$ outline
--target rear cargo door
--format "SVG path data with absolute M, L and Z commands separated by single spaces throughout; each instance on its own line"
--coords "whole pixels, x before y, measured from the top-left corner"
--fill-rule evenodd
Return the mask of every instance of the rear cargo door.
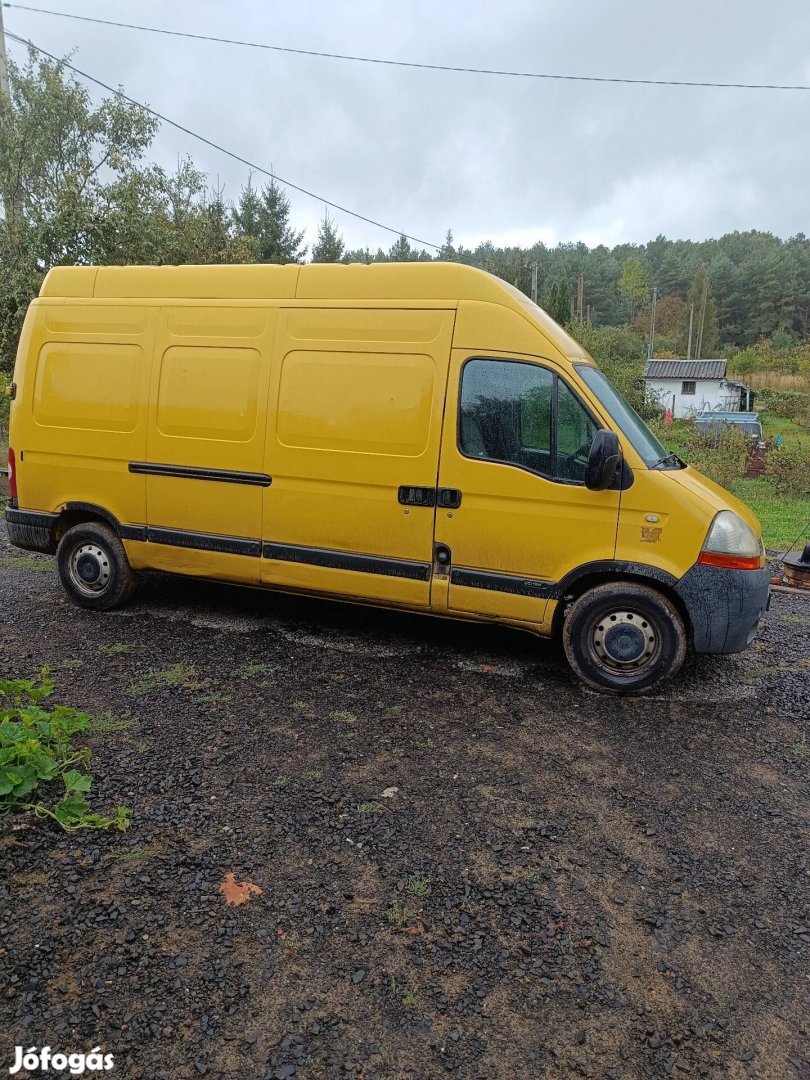
M 436 490 L 443 409 L 454 313 L 447 309 L 301 308 L 281 312 L 272 374 L 264 470 L 272 476 L 272 486 L 263 490 L 263 581 L 280 586 L 429 608 Z

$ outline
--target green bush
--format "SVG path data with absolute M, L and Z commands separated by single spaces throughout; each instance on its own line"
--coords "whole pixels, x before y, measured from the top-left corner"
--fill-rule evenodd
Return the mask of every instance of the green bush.
M 776 390 L 772 389 L 756 390 L 755 407 L 760 410 L 770 412 L 773 416 L 786 418 L 796 421 L 803 422 L 807 416 L 810 405 L 810 392 L 785 389 Z
M 114 817 L 106 818 L 90 810 L 86 796 L 92 786 L 92 777 L 74 767 L 86 764 L 92 755 L 89 748 L 78 749 L 72 745 L 74 736 L 87 730 L 91 723 L 90 717 L 67 707 L 57 706 L 47 710 L 42 703 L 53 690 L 44 673 L 39 685 L 32 680 L 0 680 L 0 818 L 12 812 L 31 811 L 38 817 L 50 817 L 67 831 L 83 828 L 107 829 L 111 826 L 123 831 L 128 827 L 130 810 L 119 806 Z M 61 781 L 62 797 L 48 806 L 37 797 L 40 787 Z
M 727 425 L 703 436 L 696 424 L 686 421 L 675 421 L 669 426 L 659 419 L 649 425 L 667 449 L 673 451 L 683 460 L 723 487 L 727 488 L 744 476 L 748 457 L 752 448 L 751 442 L 737 427 Z
M 576 341 L 590 354 L 614 385 L 643 417 L 656 415 L 660 410 L 649 405 L 645 399 L 645 388 L 643 376 L 647 342 L 631 329 L 624 327 L 606 326 L 594 327 L 582 322 L 575 322 L 567 328 Z
M 0 371 L 0 451 L 4 451 L 0 457 L 0 469 L 4 468 L 6 464 L 6 451 L 8 439 L 10 400 L 5 391 L 10 381 Z
M 779 497 L 810 497 L 810 464 L 806 450 L 798 447 L 771 448 L 767 457 L 764 475 Z

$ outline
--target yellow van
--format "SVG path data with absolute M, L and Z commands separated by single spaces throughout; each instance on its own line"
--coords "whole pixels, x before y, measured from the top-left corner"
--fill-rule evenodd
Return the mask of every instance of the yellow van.
M 454 264 L 427 264 L 56 268 L 49 273 L 25 320 L 11 389 L 9 537 L 19 547 L 54 553 L 68 595 L 82 607 L 106 610 L 128 598 L 140 570 L 162 571 L 514 626 L 544 636 L 561 635 L 568 661 L 582 680 L 602 690 L 647 691 L 680 669 L 688 645 L 703 653 L 735 652 L 750 643 L 769 596 L 759 522 L 739 501 L 666 451 L 579 345 L 523 294 L 484 272 Z

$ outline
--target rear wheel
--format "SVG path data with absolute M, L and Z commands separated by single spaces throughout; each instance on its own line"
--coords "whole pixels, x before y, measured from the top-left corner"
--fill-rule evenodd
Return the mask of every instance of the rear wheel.
M 130 566 L 121 540 L 109 526 L 95 522 L 87 522 L 70 528 L 60 540 L 57 551 L 57 565 L 62 583 L 70 598 L 81 607 L 96 610 L 108 610 L 126 601 L 135 589 L 136 577 Z
M 680 670 L 686 654 L 687 636 L 683 620 L 674 603 L 649 586 L 629 583 L 600 585 L 577 599 L 566 614 L 562 632 L 563 647 L 570 666 L 585 683 L 599 690 L 623 693 L 638 693 L 655 689 Z

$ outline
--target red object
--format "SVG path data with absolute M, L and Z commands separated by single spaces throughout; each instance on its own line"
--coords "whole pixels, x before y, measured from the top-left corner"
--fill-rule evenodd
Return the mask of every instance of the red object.
M 729 569 L 752 570 L 760 569 L 762 565 L 761 556 L 748 557 L 716 553 L 705 551 L 700 554 L 698 562 L 705 565 L 715 566 Z
M 17 499 L 17 488 L 14 450 L 9 447 L 8 454 L 8 469 L 9 497 Z
M 673 417 L 671 408 L 668 406 L 665 413 L 665 425 L 671 425 Z

